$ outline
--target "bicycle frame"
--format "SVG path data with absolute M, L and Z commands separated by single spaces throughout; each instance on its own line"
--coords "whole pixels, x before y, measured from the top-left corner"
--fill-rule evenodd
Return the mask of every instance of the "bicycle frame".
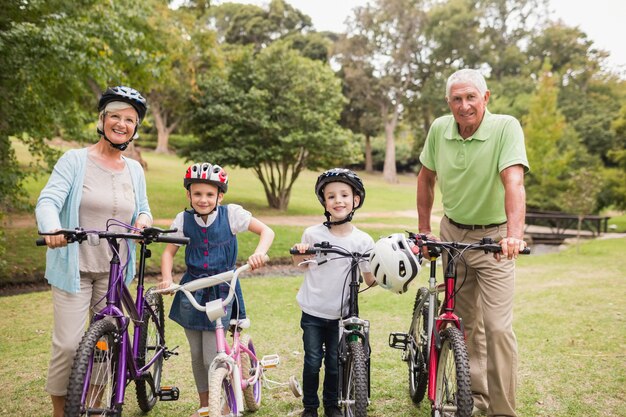
M 233 344 L 229 345 L 225 333 L 225 329 L 221 319 L 226 314 L 225 307 L 228 306 L 234 295 L 234 290 L 239 274 L 250 269 L 250 265 L 245 264 L 234 271 L 229 271 L 212 276 L 198 279 L 182 285 L 173 284 L 170 288 L 157 292 L 171 292 L 182 291 L 189 301 L 197 310 L 205 312 L 210 320 L 215 322 L 216 344 L 217 354 L 210 366 L 209 374 L 214 373 L 219 368 L 225 367 L 228 371 L 230 382 L 230 392 L 228 398 L 230 410 L 236 416 L 242 415 L 244 408 L 244 392 L 247 388 L 254 387 L 264 375 L 264 369 L 277 365 L 279 360 L 277 355 L 270 355 L 259 360 L 254 349 L 244 345 L 241 341 L 240 334 L 241 320 L 235 323 L 231 322 L 231 328 L 233 336 Z M 215 300 L 208 302 L 203 306 L 196 301 L 191 292 L 203 288 L 207 288 L 222 283 L 230 283 L 230 290 L 228 296 L 224 299 L 219 298 Z M 246 354 L 255 366 L 253 375 L 249 377 L 243 376 L 242 354 Z
M 107 231 L 63 230 L 42 234 L 46 235 L 63 234 L 69 244 L 75 242 L 81 243 L 93 236 L 106 240 L 112 251 L 105 301 L 105 306 L 93 315 L 88 330 L 79 345 L 79 350 L 83 353 L 77 354 L 70 378 L 69 391 L 72 386 L 72 401 L 66 402 L 66 409 L 71 408 L 73 413 L 81 413 L 106 415 L 110 413 L 121 414 L 127 384 L 131 381 L 137 382 L 138 386 L 137 394 L 140 407 L 145 412 L 150 411 L 158 398 L 164 400 L 178 400 L 178 391 L 177 387 L 159 387 L 161 365 L 156 366 L 155 375 L 148 372 L 156 363 L 169 358 L 174 352 L 167 349 L 164 336 L 164 323 L 151 305 L 144 291 L 144 276 L 146 260 L 152 253 L 146 246 L 153 242 L 163 242 L 184 244 L 188 243 L 188 238 L 165 237 L 160 235 L 176 231 L 154 228 L 136 229 L 111 218 L 107 223 Z M 116 349 L 110 356 L 115 362 L 114 372 L 113 389 L 107 397 L 111 402 L 103 409 L 85 408 L 91 389 L 98 385 L 91 383 L 91 377 L 94 371 L 94 353 L 80 348 L 86 343 L 86 349 L 110 350 L 106 341 L 101 347 L 99 341 L 94 347 L 89 344 L 96 342 L 88 335 L 106 328 L 107 322 L 117 325 L 107 330 L 112 333 Z M 125 282 L 120 257 L 120 240 L 123 239 L 139 240 L 140 254 L 136 295 L 134 300 Z M 145 353 L 139 349 L 148 349 L 143 333 L 151 322 L 157 334 L 158 345 L 148 347 L 151 351 L 151 358 L 145 363 Z M 119 226 L 136 231 L 136 233 L 121 233 L 109 231 L 109 226 Z M 43 239 L 39 239 L 36 245 L 41 246 L 46 244 Z M 161 311 L 162 307 L 160 299 L 155 308 Z M 132 340 L 129 332 L 132 323 L 133 333 Z M 149 395 L 144 384 L 151 386 Z M 139 385 L 142 381 L 142 390 L 140 395 Z M 104 326 L 99 326 L 98 322 L 105 322 Z M 157 380 L 152 378 L 158 374 Z
M 348 308 L 348 312 L 347 317 L 339 320 L 339 327 L 340 337 L 338 346 L 339 354 L 339 389 L 341 390 L 343 386 L 343 366 L 346 362 L 348 353 L 347 345 L 349 341 L 353 341 L 357 339 L 361 339 L 365 352 L 367 372 L 368 394 L 368 400 L 371 395 L 370 370 L 370 360 L 371 350 L 369 340 L 369 329 L 370 325 L 369 321 L 361 319 L 359 316 L 358 296 L 360 285 L 358 274 L 358 261 L 363 255 L 356 253 L 351 260 Z
M 106 298 L 106 307 L 94 314 L 92 322 L 111 317 L 115 319 L 121 332 L 120 354 L 117 371 L 116 391 L 115 395 L 116 405 L 124 402 L 126 382 L 139 379 L 146 370 L 166 352 L 165 345 L 159 346 L 151 360 L 141 368 L 137 368 L 138 347 L 142 329 L 140 325 L 143 317 L 145 305 L 144 300 L 144 273 L 146 257 L 149 257 L 150 252 L 143 241 L 140 244 L 140 255 L 138 279 L 135 302 L 133 299 L 129 289 L 124 283 L 123 276 L 120 272 L 119 243 L 116 238 L 108 237 L 107 240 L 113 249 L 113 256 L 110 263 L 109 281 Z M 134 325 L 133 340 L 131 344 L 128 329 L 131 321 Z M 160 339 L 164 341 L 163 322 L 158 327 Z M 86 389 L 89 381 L 85 381 Z M 123 314 L 125 309 L 128 315 Z
M 438 307 L 437 297 L 437 293 L 441 292 L 441 286 L 436 284 L 436 263 L 439 255 L 439 251 L 431 251 L 429 286 L 429 305 L 437 308 L 429 308 L 428 313 L 428 339 L 429 353 L 426 359 L 428 366 L 428 397 L 432 403 L 435 399 L 437 369 L 439 358 L 439 348 L 440 342 L 438 338 L 442 331 L 448 326 L 454 326 L 460 330 L 463 335 L 465 335 L 462 319 L 454 313 L 455 303 L 455 297 L 456 275 L 453 261 L 451 256 L 447 256 L 447 266 L 444 275 L 444 281 L 443 285 L 444 299 L 441 309 L 441 314 L 435 317 L 435 311 Z

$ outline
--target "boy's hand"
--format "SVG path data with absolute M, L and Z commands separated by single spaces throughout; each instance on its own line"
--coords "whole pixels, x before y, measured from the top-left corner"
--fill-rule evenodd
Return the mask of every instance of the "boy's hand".
M 296 265 L 301 266 L 301 262 L 307 261 L 310 256 L 304 255 L 292 255 L 292 260 L 295 266 Z M 311 246 L 307 243 L 297 243 L 291 248 L 303 254 Z
M 248 258 L 248 263 L 251 267 L 252 270 L 259 268 L 265 265 L 266 263 L 266 254 L 262 253 L 255 253 Z

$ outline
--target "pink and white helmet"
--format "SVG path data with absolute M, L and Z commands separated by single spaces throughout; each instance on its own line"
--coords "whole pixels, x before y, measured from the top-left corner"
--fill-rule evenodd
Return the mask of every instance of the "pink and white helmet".
M 184 179 L 184 186 L 188 191 L 191 183 L 207 183 L 216 186 L 223 193 L 227 193 L 228 183 L 228 175 L 224 169 L 218 165 L 204 162 L 202 163 L 196 163 L 188 167 Z
M 420 263 L 419 254 L 415 255 L 411 249 L 408 241 L 402 233 L 396 233 L 386 237 L 382 238 L 377 241 L 370 256 L 370 267 L 377 283 L 383 288 L 395 293 L 400 294 L 406 292 L 410 284 L 418 274 L 420 270 Z

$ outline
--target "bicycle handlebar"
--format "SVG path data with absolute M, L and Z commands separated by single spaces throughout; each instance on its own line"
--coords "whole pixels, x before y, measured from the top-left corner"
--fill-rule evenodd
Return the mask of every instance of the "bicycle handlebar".
M 468 250 L 482 250 L 486 253 L 501 253 L 501 245 L 493 241 L 493 239 L 487 237 L 483 238 L 478 242 L 472 243 L 450 242 L 446 242 L 433 240 L 429 240 L 425 234 L 415 234 L 409 232 L 409 238 L 417 247 L 421 248 L 425 246 L 430 249 L 445 249 Z M 518 253 L 527 255 L 531 253 L 531 249 L 528 246 Z
M 369 258 L 370 254 L 363 254 L 355 252 L 354 253 L 325 241 L 320 243 L 315 243 L 313 248 L 309 248 L 303 252 L 301 252 L 294 248 L 291 248 L 289 252 L 292 255 L 315 255 L 319 253 L 325 254 L 330 253 L 340 255 L 346 257 L 352 257 Z
M 248 270 L 252 267 L 247 263 L 232 271 L 228 271 L 208 277 L 200 278 L 182 285 L 172 283 L 168 288 L 155 290 L 156 293 L 174 293 L 180 291 L 185 295 L 193 306 L 199 311 L 206 312 L 210 320 L 213 321 L 225 315 L 224 307 L 228 305 L 232 299 L 239 274 Z M 230 283 L 229 295 L 224 299 L 219 298 L 215 300 L 208 302 L 205 306 L 201 306 L 194 297 L 191 292 L 204 288 L 208 288 L 223 283 Z M 269 256 L 265 255 L 265 262 L 269 262 Z
M 119 239 L 118 238 L 138 240 L 143 240 L 148 244 L 153 242 L 157 242 L 179 244 L 189 244 L 189 237 L 182 237 L 162 236 L 160 235 L 177 232 L 177 228 L 165 230 L 157 227 L 147 227 L 136 233 L 103 231 L 87 231 L 80 228 L 73 229 L 62 229 L 52 232 L 38 232 L 41 236 L 56 235 L 64 235 L 68 243 L 76 242 L 81 243 L 87 239 L 90 234 L 104 239 L 111 238 Z M 36 240 L 36 246 L 46 246 L 45 238 L 40 238 Z

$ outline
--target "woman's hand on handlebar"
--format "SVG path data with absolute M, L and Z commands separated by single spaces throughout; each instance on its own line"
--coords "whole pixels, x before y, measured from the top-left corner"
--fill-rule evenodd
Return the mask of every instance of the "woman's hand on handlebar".
M 60 234 L 56 235 L 46 235 L 43 237 L 46 243 L 47 247 L 53 249 L 67 246 L 68 243 L 66 238 L 63 234 Z M 56 229 L 54 230 L 49 231 L 51 232 L 55 232 L 61 229 Z
M 264 253 L 255 253 L 249 257 L 247 262 L 250 266 L 252 270 L 254 270 L 261 267 L 265 265 L 267 261 L 267 255 Z
M 510 260 L 517 258 L 520 252 L 524 250 L 527 246 L 526 242 L 522 239 L 520 239 L 513 237 L 506 237 L 499 242 L 501 249 L 502 253 L 495 253 L 494 256 L 499 262 L 502 256 Z

